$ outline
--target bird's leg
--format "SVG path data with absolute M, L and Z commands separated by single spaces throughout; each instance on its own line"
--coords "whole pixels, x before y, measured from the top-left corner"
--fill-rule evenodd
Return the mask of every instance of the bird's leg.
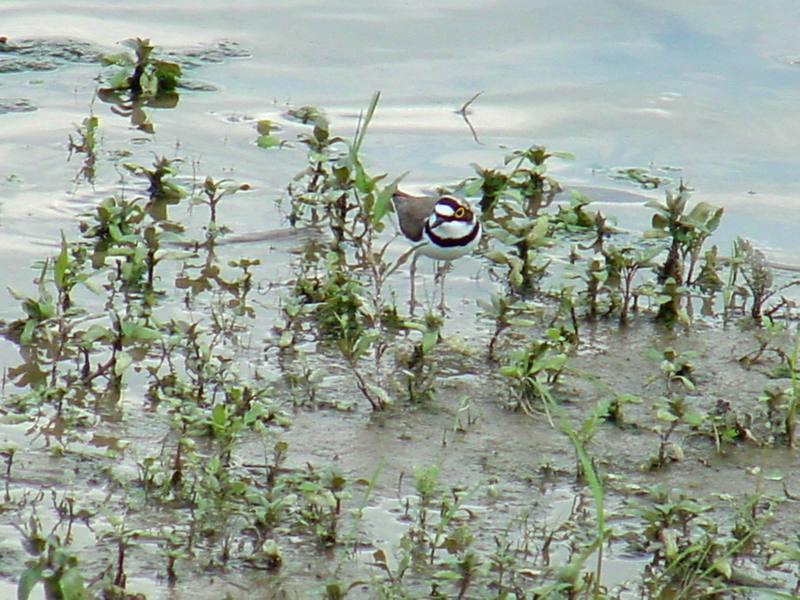
M 447 307 L 445 301 L 445 277 L 451 266 L 451 261 L 436 261 L 436 270 L 435 279 L 439 279 L 440 289 L 440 301 L 438 308 L 443 314 L 447 312 Z
M 410 293 L 409 306 L 412 315 L 417 304 L 415 296 L 415 289 L 416 267 L 416 262 L 418 258 L 418 254 L 415 252 L 411 262 L 410 269 Z

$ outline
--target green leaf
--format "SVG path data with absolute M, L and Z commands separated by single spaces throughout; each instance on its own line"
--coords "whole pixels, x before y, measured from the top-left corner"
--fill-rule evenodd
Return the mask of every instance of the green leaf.
M 261 148 L 267 149 L 281 146 L 281 140 L 276 136 L 269 134 L 258 136 L 257 145 Z
M 689 411 L 683 417 L 686 423 L 694 427 L 700 426 L 703 422 L 704 418 L 703 414 L 697 411 Z
M 372 343 L 374 338 L 368 335 L 361 335 L 357 340 L 354 346 L 353 351 L 353 357 L 357 359 L 365 353 L 370 347 Z
M 355 175 L 354 184 L 358 191 L 365 194 L 372 192 L 375 188 L 376 179 L 370 177 L 366 172 L 360 160 L 356 157 L 354 164 Z
M 519 372 L 516 366 L 509 365 L 507 366 L 503 366 L 499 369 L 501 374 L 505 376 L 514 378 L 518 376 Z
M 540 323 L 537 321 L 532 319 L 520 318 L 513 318 L 508 321 L 510 326 L 517 327 L 535 327 Z
M 483 178 L 471 180 L 464 188 L 464 195 L 468 197 L 476 196 L 481 192 L 484 181 Z
M 212 408 L 211 420 L 213 425 L 219 428 L 223 428 L 225 426 L 227 419 L 227 411 L 225 405 L 221 404 L 217 404 Z
M 439 331 L 435 329 L 426 331 L 423 335 L 422 346 L 423 353 L 427 354 L 435 345 L 439 338 Z
M 118 242 L 123 238 L 123 234 L 119 228 L 115 223 L 110 223 L 108 226 L 108 231 L 109 235 L 113 241 Z
M 282 331 L 282 333 L 278 342 L 278 346 L 281 348 L 286 348 L 292 345 L 294 338 L 293 332 L 289 330 Z
M 127 89 L 129 86 L 128 80 L 131 74 L 130 70 L 126 68 L 122 68 L 110 79 L 109 84 L 110 88 L 117 90 Z
M 104 55 L 100 59 L 102 64 L 106 66 L 113 65 L 124 66 L 128 66 L 132 65 L 132 59 L 130 55 L 126 52 L 123 52 L 114 54 Z
M 54 263 L 54 278 L 56 286 L 60 290 L 64 289 L 65 276 L 68 264 L 68 260 L 67 243 L 63 231 L 61 233 L 61 250 Z
M 154 67 L 154 74 L 158 82 L 158 90 L 167 92 L 172 91 L 176 88 L 178 80 L 182 74 L 180 65 L 176 63 L 162 60 L 157 60 L 152 63 Z
M 161 338 L 161 333 L 157 330 L 139 323 L 129 322 L 124 322 L 122 325 L 122 332 L 125 337 L 132 341 L 153 341 Z
M 678 553 L 678 542 L 677 544 L 678 533 L 673 529 L 664 529 L 661 534 L 664 545 L 664 553 L 667 558 L 674 559 Z
M 540 240 L 546 237 L 548 231 L 549 225 L 549 219 L 548 215 L 542 215 L 537 219 L 534 227 L 532 231 L 533 240 Z
M 643 239 L 658 239 L 668 237 L 669 233 L 661 229 L 648 229 L 643 234 Z
M 85 592 L 81 575 L 77 566 L 68 569 L 60 578 L 59 583 L 61 590 L 63 600 L 85 600 Z
M 731 578 L 732 574 L 732 566 L 729 558 L 718 558 L 712 563 L 712 567 L 719 573 L 727 578 Z
M 461 579 L 462 575 L 454 571 L 450 570 L 441 570 L 434 573 L 433 576 L 436 579 L 454 580 L 453 581 Z
M 658 201 L 654 200 L 650 200 L 645 203 L 645 207 L 649 208 L 653 208 L 668 214 L 669 210 L 668 207 L 664 204 Z
M 369 125 L 373 117 L 379 101 L 380 99 L 380 91 L 374 92 L 367 110 L 367 112 L 363 119 L 359 121 L 359 125 L 355 140 L 351 149 L 353 158 L 356 158 L 363 142 L 363 140 Z
M 17 591 L 17 600 L 27 600 L 35 587 L 42 579 L 42 575 L 43 567 L 38 565 L 30 567 L 23 572 L 19 579 Z
M 127 368 L 133 361 L 133 357 L 129 353 L 124 351 L 121 351 L 116 353 L 116 360 L 114 368 L 114 372 L 116 376 L 121 376 Z
M 20 336 L 20 340 L 21 344 L 26 345 L 30 344 L 32 340 L 35 329 L 39 324 L 39 321 L 34 319 L 28 319 L 25 323 L 23 330 Z
M 90 343 L 103 338 L 110 339 L 112 334 L 108 328 L 97 324 L 93 324 L 81 336 L 82 343 Z
M 667 422 L 673 422 L 679 419 L 678 417 L 667 410 L 662 408 L 657 411 L 656 416 L 658 419 Z
M 388 212 L 391 205 L 391 201 L 392 197 L 396 191 L 399 183 L 409 172 L 405 172 L 395 179 L 388 185 L 383 188 L 378 194 L 372 209 L 371 221 L 374 224 L 380 223 Z
M 567 361 L 567 357 L 564 353 L 551 357 L 544 362 L 544 369 L 556 371 L 561 369 Z
M 152 69 L 148 70 L 145 70 L 140 77 L 139 81 L 142 91 L 142 96 L 151 97 L 158 95 L 159 81 L 157 75 Z
M 483 256 L 494 263 L 506 265 L 510 263 L 509 258 L 506 254 L 501 251 L 497 250 L 490 250 L 492 251 L 485 252 Z

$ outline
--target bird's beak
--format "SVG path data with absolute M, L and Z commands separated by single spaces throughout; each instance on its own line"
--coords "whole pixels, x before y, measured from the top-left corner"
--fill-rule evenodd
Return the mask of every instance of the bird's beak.
M 437 214 L 431 226 L 432 229 L 435 229 L 441 225 L 445 221 L 438 215 Z

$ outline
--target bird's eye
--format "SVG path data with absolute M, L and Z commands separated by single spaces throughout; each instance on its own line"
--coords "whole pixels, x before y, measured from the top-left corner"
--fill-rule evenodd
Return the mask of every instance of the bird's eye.
M 459 207 L 455 212 L 454 214 L 455 218 L 459 219 L 463 218 L 465 214 L 465 210 L 463 207 Z

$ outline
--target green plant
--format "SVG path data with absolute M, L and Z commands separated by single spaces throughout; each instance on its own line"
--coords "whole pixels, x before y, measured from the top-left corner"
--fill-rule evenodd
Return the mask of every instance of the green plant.
M 767 308 L 766 304 L 774 295 L 799 284 L 800 280 L 794 280 L 780 286 L 775 286 L 773 274 L 767 263 L 765 255 L 759 250 L 755 248 L 746 239 L 738 238 L 734 243 L 731 278 L 735 283 L 737 275 L 741 274 L 752 302 L 749 314 L 756 323 L 762 322 L 762 316 L 771 317 L 790 302 L 784 297 L 777 305 Z
M 178 173 L 177 166 L 181 161 L 177 159 L 170 159 L 163 156 L 155 159 L 151 168 L 133 163 L 124 163 L 124 168 L 133 175 L 142 179 L 147 185 L 146 191 L 147 199 L 144 209 L 156 223 L 167 220 L 167 211 L 169 206 L 177 205 L 187 194 L 180 184 L 176 182 L 174 178 Z M 208 186 L 209 177 L 204 185 Z
M 672 183 L 672 179 L 663 175 L 662 173 L 677 170 L 671 167 L 657 167 L 651 164 L 649 167 L 622 167 L 612 169 L 611 176 L 615 179 L 632 182 L 644 189 L 656 189 L 660 187 L 669 187 Z
M 114 65 L 121 68 L 109 79 L 109 90 L 116 91 L 129 91 L 132 97 L 147 99 L 154 98 L 164 94 L 173 93 L 178 86 L 181 75 L 181 67 L 177 63 L 153 58 L 155 47 L 151 45 L 149 39 L 136 38 L 123 41 L 122 45 L 130 48 L 134 52 L 133 56 L 127 52 L 104 56 L 102 61 L 107 65 Z
M 541 340 L 530 343 L 523 349 L 510 352 L 510 362 L 500 368 L 500 373 L 509 379 L 514 395 L 514 406 L 527 414 L 531 415 L 535 409 L 536 401 L 540 402 L 550 420 L 550 390 L 558 381 L 566 365 L 569 343 L 560 330 L 556 328 L 550 328 Z
M 761 497 L 757 496 L 736 503 L 739 507 L 734 524 L 719 524 L 711 513 L 712 505 L 691 498 L 686 492 L 659 485 L 644 492 L 645 500 L 628 502 L 629 511 L 641 520 L 641 528 L 636 532 L 641 542 L 654 556 L 644 578 L 644 591 L 652 597 L 694 598 L 701 594 L 713 596 L 748 591 L 749 586 L 736 584 L 734 571 L 736 560 L 771 516 L 769 511 L 760 517 L 755 510 Z M 785 597 L 778 592 L 776 597 Z
M 641 269 L 652 266 L 652 261 L 660 251 L 659 247 L 639 248 L 628 246 L 618 247 L 609 245 L 604 248 L 603 253 L 605 264 L 604 276 L 602 280 L 605 285 L 615 287 L 619 292 L 622 298 L 619 321 L 621 325 L 625 325 L 628 319 L 628 315 L 635 292 L 634 281 L 637 274 Z M 596 294 L 590 294 L 590 298 L 594 298 Z
M 467 195 L 482 194 L 481 207 L 484 212 L 482 216 L 486 233 L 501 244 L 501 249 L 491 249 L 483 255 L 492 262 L 508 268 L 507 280 L 512 291 L 522 295 L 527 295 L 537 291 L 550 262 L 541 259 L 538 252 L 552 244 L 551 233 L 551 218 L 540 211 L 551 204 L 562 188 L 555 179 L 547 175 L 547 161 L 552 158 L 572 158 L 568 153 L 548 152 L 544 147 L 535 145 L 523 150 L 513 151 L 505 157 L 505 167 L 512 165 L 509 172 L 475 167 L 478 177 L 462 183 Z M 583 211 L 576 203 L 572 214 L 577 215 Z M 558 223 L 565 227 L 569 218 L 562 212 L 564 219 Z
M 483 168 L 477 165 L 472 165 L 478 177 L 474 181 L 468 189 L 471 195 L 475 195 L 479 190 L 481 194 L 480 207 L 485 219 L 490 219 L 496 205 L 509 185 L 509 178 L 507 174 L 499 170 L 487 168 Z
M 442 325 L 441 320 L 430 314 L 428 319 L 424 322 L 405 322 L 402 327 L 409 331 L 417 331 L 422 334 L 421 339 L 413 345 L 407 356 L 403 357 L 401 372 L 405 380 L 405 387 L 410 402 L 420 402 L 431 398 L 435 395 L 436 370 L 431 361 L 432 357 L 432 351 L 440 340 L 440 329 Z
M 84 118 L 80 126 L 75 127 L 76 138 L 71 133 L 68 138 L 69 159 L 73 153 L 85 155 L 82 167 L 78 176 L 82 176 L 87 182 L 94 184 L 96 177 L 96 171 L 98 138 L 99 118 L 93 114 Z
M 131 124 L 139 130 L 152 134 L 155 130 L 144 109 L 145 107 L 162 108 L 174 108 L 180 99 L 176 90 L 179 85 L 182 72 L 179 64 L 153 57 L 154 48 L 148 39 L 135 38 L 123 41 L 122 44 L 133 50 L 133 55 L 127 52 L 104 56 L 102 60 L 105 65 L 119 67 L 115 73 L 106 79 L 107 87 L 102 87 L 97 90 L 98 97 L 103 101 L 112 104 L 112 112 L 130 118 Z
M 338 528 L 342 511 L 342 500 L 350 494 L 346 492 L 347 479 L 336 470 L 329 470 L 319 474 L 311 468 L 298 484 L 297 488 L 303 503 L 299 510 L 298 524 L 312 533 L 314 538 L 323 546 L 331 546 L 336 544 L 338 539 Z
M 693 281 L 693 272 L 700 257 L 703 244 L 718 226 L 724 210 L 705 202 L 699 202 L 688 212 L 689 189 L 681 183 L 676 195 L 667 190 L 665 202 L 649 201 L 646 206 L 656 209 L 651 224 L 651 229 L 644 233 L 646 238 L 668 239 L 667 255 L 664 262 L 657 270 L 658 282 L 663 286 L 657 300 L 659 308 L 657 320 L 670 324 L 676 320 L 687 321 L 688 317 L 681 305 L 684 294 L 683 287 L 685 283 Z
M 666 396 L 660 397 L 654 404 L 655 415 L 658 422 L 654 429 L 660 440 L 657 455 L 651 456 L 645 466 L 648 470 L 660 468 L 666 465 L 668 460 L 680 460 L 683 456 L 682 447 L 671 441 L 671 437 L 679 426 L 686 425 L 691 428 L 699 428 L 706 420 L 706 415 L 693 407 L 690 393 L 696 391 L 693 376 L 694 365 L 691 361 L 697 354 L 693 351 L 679 353 L 669 348 L 660 353 L 653 350 L 648 353 L 651 359 L 660 360 L 660 376 L 664 384 Z M 654 376 L 645 383 L 649 384 L 660 377 Z
M 50 534 L 44 534 L 39 519 L 33 514 L 28 521 L 27 526 L 16 526 L 24 540 L 23 546 L 32 557 L 26 564 L 26 568 L 20 577 L 17 590 L 18 600 L 27 600 L 38 584 L 42 583 L 46 598 L 56 600 L 83 600 L 86 596 L 82 573 L 79 568 L 77 556 L 67 548 L 53 530 Z
M 208 234 L 211 238 L 218 231 L 217 224 L 217 211 L 218 205 L 223 197 L 232 195 L 240 191 L 246 191 L 251 189 L 249 184 L 238 184 L 229 179 L 215 180 L 210 176 L 205 179 L 203 184 L 202 193 L 192 198 L 192 204 L 202 205 L 203 204 L 209 206 L 209 225 Z
M 555 197 L 561 190 L 560 184 L 553 178 L 547 175 L 547 161 L 552 158 L 569 159 L 574 158 L 570 153 L 562 152 L 549 152 L 542 146 L 534 145 L 526 149 L 514 151 L 507 155 L 504 160 L 505 166 L 513 163 L 513 168 L 508 177 L 510 193 L 522 200 L 523 211 L 529 218 L 535 218 L 541 209 L 551 204 Z
M 791 448 L 795 447 L 798 395 L 800 395 L 800 375 L 798 371 L 798 358 L 800 354 L 800 341 L 794 337 L 791 351 L 784 355 L 787 374 L 791 384 L 787 387 L 771 386 L 766 388 L 758 400 L 765 404 L 767 409 L 767 421 L 771 435 L 782 436 L 787 447 Z
M 482 309 L 479 315 L 482 318 L 492 319 L 494 323 L 494 330 L 488 345 L 489 358 L 497 361 L 497 344 L 503 332 L 508 331 L 516 327 L 533 327 L 539 322 L 531 318 L 544 312 L 542 307 L 505 295 L 493 294 L 488 301 L 483 299 L 477 299 L 478 306 Z
M 594 533 L 586 543 L 577 547 L 568 563 L 558 569 L 555 580 L 538 587 L 534 592 L 544 597 L 561 592 L 574 596 L 583 589 L 588 590 L 596 599 L 600 594 L 600 584 L 603 565 L 603 543 L 612 534 L 606 524 L 605 493 L 602 479 L 586 449 L 585 445 L 591 438 L 600 421 L 608 414 L 609 404 L 602 401 L 595 405 L 592 415 L 584 421 L 580 429 L 576 430 L 569 421 L 563 409 L 554 400 L 547 388 L 542 391 L 546 405 L 551 405 L 558 420 L 559 428 L 569 439 L 575 451 L 577 460 L 577 476 L 588 483 L 594 505 Z M 581 568 L 594 555 L 596 556 L 595 571 L 581 580 Z
M 511 291 L 523 295 L 527 295 L 537 291 L 551 261 L 541 259 L 538 251 L 551 245 L 552 241 L 549 235 L 549 219 L 547 215 L 542 215 L 535 219 L 530 218 L 515 207 L 509 206 L 502 221 L 486 224 L 485 229 L 488 235 L 512 249 L 510 253 L 500 250 L 489 250 L 483 255 L 491 262 L 508 268 L 507 279 Z

